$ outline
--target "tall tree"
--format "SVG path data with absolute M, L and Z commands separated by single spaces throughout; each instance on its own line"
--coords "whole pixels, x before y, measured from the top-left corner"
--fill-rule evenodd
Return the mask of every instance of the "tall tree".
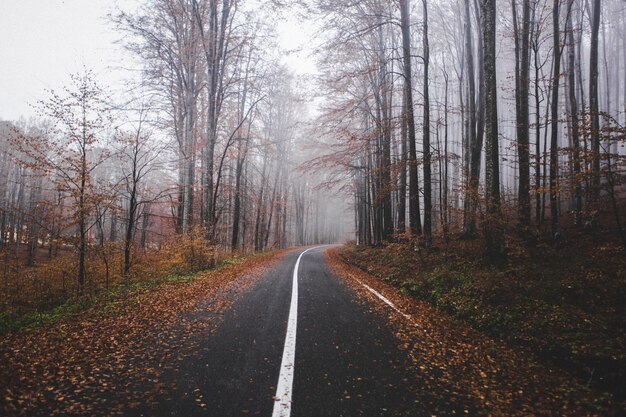
M 377 106 L 377 113 L 378 137 L 380 145 L 380 176 L 379 190 L 380 194 L 381 212 L 380 220 L 382 224 L 380 228 L 382 240 L 389 240 L 393 233 L 393 224 L 392 191 L 394 187 L 391 181 L 391 152 L 392 130 L 391 116 L 392 110 L 392 89 L 390 86 L 390 72 L 388 60 L 384 27 L 382 20 L 382 15 L 383 11 L 381 7 L 377 14 L 377 23 L 378 29 L 376 30 L 378 45 L 378 71 L 377 88 L 374 89 Z
M 166 125 L 176 145 L 178 164 L 178 191 L 176 211 L 176 224 L 178 232 L 188 232 L 194 224 L 194 197 L 198 141 L 200 124 L 198 111 L 200 94 L 204 84 L 202 75 L 204 62 L 202 61 L 201 28 L 198 23 L 196 1 L 190 0 L 173 2 L 169 0 L 149 0 L 133 14 L 120 12 L 112 18 L 118 29 L 130 35 L 124 39 L 124 44 L 127 49 L 144 60 L 143 74 L 145 78 L 142 82 L 152 88 L 163 100 L 163 108 L 170 120 Z M 205 5 L 208 0 L 202 0 Z
M 397 207 L 397 232 L 402 234 L 406 232 L 406 199 L 407 177 L 407 139 L 408 135 L 407 126 L 407 121 L 405 116 L 407 103 L 406 94 L 406 89 L 403 89 L 402 98 L 403 96 L 400 123 L 400 156 L 398 164 L 399 168 L 398 200 Z
M 503 230 L 500 217 L 500 188 L 498 120 L 496 63 L 496 0 L 481 0 L 481 19 L 483 35 L 485 109 L 486 168 L 485 182 L 486 192 L 486 215 L 484 227 L 487 256 L 493 261 L 499 260 L 504 253 Z
M 214 238 L 215 226 L 217 220 L 213 197 L 214 179 L 214 162 L 218 123 L 224 97 L 224 82 L 226 75 L 226 67 L 231 49 L 230 45 L 231 41 L 232 24 L 237 8 L 237 0 L 203 0 L 201 6 L 197 0 L 193 0 L 194 12 L 200 31 L 206 64 L 206 92 L 207 96 L 206 115 L 206 146 L 204 152 L 204 165 L 203 224 L 208 238 Z
M 408 165 L 409 173 L 409 225 L 411 233 L 415 236 L 421 234 L 422 230 L 420 215 L 419 192 L 417 160 L 413 94 L 412 85 L 412 66 L 411 43 L 411 33 L 409 7 L 409 0 L 399 0 L 400 4 L 403 58 L 404 70 L 404 87 L 406 96 L 405 117 L 407 125 L 409 149 Z
M 515 81 L 516 87 L 515 91 L 516 105 L 516 128 L 518 159 L 518 225 L 521 232 L 525 235 L 530 224 L 530 185 L 529 120 L 529 75 L 530 67 L 529 63 L 530 11 L 530 0 L 522 0 L 522 23 L 520 28 L 517 17 L 517 7 L 516 2 L 512 1 L 515 44 Z
M 551 226 L 552 234 L 556 237 L 559 230 L 558 194 L 558 173 L 559 169 L 558 162 L 558 114 L 560 75 L 561 51 L 560 16 L 560 0 L 554 0 L 552 13 L 553 19 L 553 71 L 551 83 L 552 87 L 551 112 L 550 169 L 549 167 L 550 187 L 550 198 Z
M 592 174 L 593 196 L 596 200 L 600 194 L 600 135 L 599 112 L 598 85 L 598 46 L 599 30 L 601 11 L 601 0 L 593 0 L 590 47 L 589 70 L 589 111 L 591 119 L 591 127 Z
M 423 89 L 424 105 L 423 122 L 423 159 L 424 193 L 424 242 L 426 247 L 430 247 L 432 243 L 432 188 L 431 165 L 430 125 L 430 105 L 429 82 L 430 48 L 428 34 L 428 13 L 427 0 L 422 0 L 423 6 L 423 60 L 424 64 L 423 77 L 424 82 Z
M 568 19 L 567 26 L 568 50 L 568 97 L 570 109 L 572 151 L 573 167 L 574 201 L 574 209 L 575 225 L 578 227 L 582 226 L 581 214 L 582 210 L 582 189 L 581 166 L 578 108 L 578 103 L 576 95 L 576 47 L 574 39 L 574 35 L 572 19 Z M 571 4 L 575 0 L 570 0 L 570 11 L 571 9 Z
M 465 134 L 465 175 L 468 181 L 465 186 L 463 234 L 468 237 L 474 236 L 476 227 L 476 214 L 478 207 L 482 150 L 483 146 L 484 106 L 484 90 L 483 86 L 484 78 L 482 44 L 482 36 L 478 37 L 478 67 L 479 93 L 476 95 L 476 74 L 474 64 L 474 47 L 473 42 L 472 19 L 470 11 L 470 0 L 464 0 L 464 15 L 465 67 L 468 87 L 467 107 L 467 116 Z

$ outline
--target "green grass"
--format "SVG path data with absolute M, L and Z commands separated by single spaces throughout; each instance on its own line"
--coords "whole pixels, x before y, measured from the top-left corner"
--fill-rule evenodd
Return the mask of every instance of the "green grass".
M 20 331 L 40 326 L 54 323 L 63 319 L 81 312 L 87 309 L 92 303 L 85 300 L 79 301 L 69 301 L 48 310 L 40 312 L 36 312 L 25 314 L 20 314 L 17 312 L 4 312 L 0 313 L 0 336 L 7 333 Z

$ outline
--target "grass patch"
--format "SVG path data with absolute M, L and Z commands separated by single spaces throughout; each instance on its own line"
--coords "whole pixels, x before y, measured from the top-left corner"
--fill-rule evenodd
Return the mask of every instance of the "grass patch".
M 83 300 L 81 301 L 69 301 L 48 310 L 40 312 L 36 312 L 25 314 L 21 314 L 17 312 L 4 312 L 0 313 L 0 336 L 11 332 L 15 332 L 40 326 L 54 323 L 63 319 L 69 316 L 74 315 L 83 311 L 92 304 Z

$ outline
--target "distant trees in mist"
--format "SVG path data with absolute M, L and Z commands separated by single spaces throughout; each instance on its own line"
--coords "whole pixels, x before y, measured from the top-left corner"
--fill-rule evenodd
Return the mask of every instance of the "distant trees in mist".
M 323 92 L 330 101 L 319 121 L 319 133 L 333 138 L 333 151 L 315 162 L 345 177 L 354 197 L 356 238 L 359 244 L 380 244 L 412 237 L 428 248 L 435 233 L 447 241 L 452 233 L 462 238 L 484 237 L 487 256 L 500 260 L 506 251 L 506 235 L 532 239 L 543 234 L 558 240 L 564 226 L 597 227 L 600 218 L 625 241 L 623 233 L 626 125 L 626 5 L 621 1 L 535 0 L 496 2 L 492 0 L 396 1 L 367 0 L 358 2 L 310 1 L 311 12 L 324 16 L 325 47 L 319 48 L 323 79 Z
M 320 182 L 299 168 L 308 157 L 307 138 L 302 128 L 308 109 L 297 78 L 281 63 L 268 8 L 249 8 L 240 0 L 149 0 L 132 12 L 116 11 L 109 17 L 139 72 L 138 80 L 127 85 L 125 95 L 113 99 L 90 69 L 72 76 L 67 86 L 49 91 L 37 107 L 38 117 L 15 122 L 0 122 L 0 253 L 2 257 L 1 288 L 8 309 L 38 297 L 53 304 L 75 294 L 88 294 L 117 283 L 207 268 L 229 252 L 245 253 L 305 244 L 338 242 L 345 234 L 341 227 L 343 204 L 316 187 Z
M 338 241 L 346 237 L 345 223 L 352 223 L 357 243 L 371 245 L 410 240 L 429 248 L 452 238 L 484 238 L 487 255 L 496 260 L 505 254 L 508 236 L 531 240 L 543 234 L 557 240 L 564 228 L 597 227 L 599 222 L 623 236 L 626 123 L 626 5 L 618 0 L 527 0 L 497 3 L 493 0 L 299 1 L 258 5 L 239 0 L 148 0 L 132 11 L 117 10 L 109 15 L 137 75 L 121 97 L 112 98 L 89 70 L 73 75 L 66 87 L 52 90 L 37 106 L 37 118 L 0 123 L 0 284 L 7 305 L 17 305 L 34 294 L 52 303 L 117 283 L 163 274 L 195 271 L 214 264 L 223 254 Z M 275 29 L 276 15 L 296 10 L 319 25 L 315 40 L 319 72 L 314 80 L 301 80 L 282 64 Z M 320 105 L 313 120 L 304 87 L 314 85 Z

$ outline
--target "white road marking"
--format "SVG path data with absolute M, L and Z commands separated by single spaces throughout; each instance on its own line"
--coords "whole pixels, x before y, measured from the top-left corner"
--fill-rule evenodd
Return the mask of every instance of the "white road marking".
M 377 291 L 359 280 L 357 280 L 358 282 L 373 294 L 389 306 L 394 310 L 406 318 L 410 320 L 411 320 L 411 316 L 403 312 L 396 307 L 392 302 Z
M 403 312 L 396 307 L 392 302 L 377 291 L 374 289 L 363 283 L 361 283 L 362 285 L 377 297 L 384 302 L 394 310 L 406 318 L 410 319 L 412 317 L 411 316 Z
M 295 363 L 296 332 L 297 327 L 298 289 L 298 270 L 300 261 L 304 254 L 311 250 L 319 248 L 319 246 L 305 250 L 301 253 L 298 258 L 295 265 L 293 275 L 291 302 L 285 343 L 282 357 L 280 374 L 279 375 L 273 410 L 272 417 L 289 417 L 291 409 L 291 401 Z

